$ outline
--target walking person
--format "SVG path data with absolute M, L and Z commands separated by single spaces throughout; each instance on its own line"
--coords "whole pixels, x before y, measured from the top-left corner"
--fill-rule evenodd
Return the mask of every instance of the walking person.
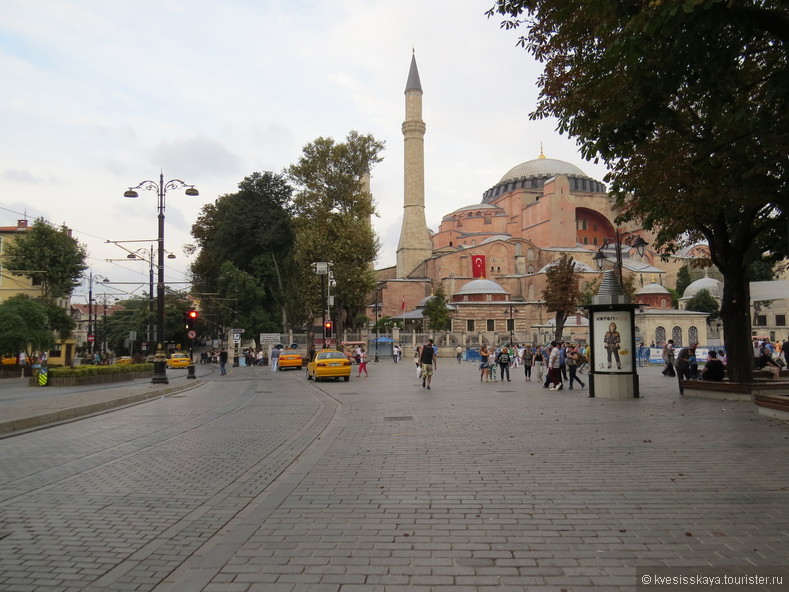
M 531 381 L 531 374 L 532 368 L 534 364 L 534 353 L 530 345 L 527 345 L 523 350 L 520 356 L 523 364 L 525 376 L 525 381 Z
M 552 341 L 548 364 L 548 382 L 552 383 L 554 386 L 549 388 L 549 390 L 562 390 L 563 386 L 560 363 L 561 354 L 560 349 L 555 341 Z
M 498 381 L 496 372 L 497 364 L 496 360 L 497 354 L 495 349 L 491 347 L 488 351 L 488 366 L 489 380 L 496 382 Z
M 228 352 L 223 348 L 219 355 L 220 369 L 220 375 L 227 375 L 226 369 L 226 365 L 228 360 Z
M 461 364 L 463 349 L 459 344 L 456 350 L 456 354 L 457 362 Z
M 483 344 L 480 350 L 480 363 L 479 367 L 480 373 L 480 381 L 482 382 L 487 379 L 489 382 L 490 380 L 488 369 L 488 351 L 487 346 Z
M 361 376 L 362 371 L 364 371 L 366 377 L 368 377 L 367 365 L 367 361 L 368 357 L 364 347 L 359 347 L 359 367 L 357 377 Z
M 434 348 L 432 339 L 428 339 L 427 343 L 422 348 L 419 358 L 419 365 L 422 371 L 422 386 L 428 390 L 431 389 L 432 376 L 437 365 L 437 356 Z
M 279 346 L 275 346 L 272 350 L 270 358 L 271 371 L 275 373 L 278 369 L 279 356 L 281 352 Z
M 664 367 L 662 374 L 667 377 L 673 377 L 677 374 L 674 369 L 674 343 L 671 339 L 664 345 L 663 352 Z
M 545 355 L 542 347 L 537 346 L 534 356 L 533 365 L 536 370 L 537 381 L 542 382 L 545 370 Z
M 506 379 L 509 383 L 510 379 L 510 370 L 511 356 L 509 352 L 509 348 L 505 346 L 501 350 L 498 356 L 498 363 L 501 373 L 501 381 L 503 382 L 506 374 Z
M 573 390 L 573 384 L 575 380 L 579 383 L 581 388 L 585 388 L 585 384 L 577 376 L 577 372 L 579 365 L 580 354 L 574 346 L 570 346 L 568 349 L 566 362 L 569 375 L 569 383 L 568 390 Z
M 684 391 L 682 381 L 691 379 L 690 364 L 690 358 L 695 355 L 696 344 L 692 344 L 688 347 L 682 348 L 677 355 L 675 363 L 680 395 L 684 395 Z

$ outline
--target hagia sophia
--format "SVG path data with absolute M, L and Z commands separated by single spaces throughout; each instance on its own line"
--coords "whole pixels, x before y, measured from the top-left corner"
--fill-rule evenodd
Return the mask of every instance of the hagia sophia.
M 656 343 L 673 337 L 678 344 L 690 341 L 708 342 L 706 314 L 674 309 L 666 287 L 675 287 L 678 270 L 692 258 L 707 256 L 707 245 L 697 245 L 665 260 L 651 247 L 655 236 L 636 225 L 615 226 L 616 211 L 603 183 L 587 175 L 575 164 L 550 158 L 535 149 L 536 157 L 511 167 L 480 196 L 444 215 L 437 230 L 429 229 L 425 220 L 424 149 L 426 125 L 422 118 L 422 88 L 415 57 L 412 57 L 405 90 L 404 153 L 404 195 L 403 218 L 395 266 L 377 270 L 380 315 L 403 319 L 406 331 L 422 329 L 420 308 L 441 283 L 453 312 L 451 333 L 444 337 L 446 346 L 507 342 L 542 342 L 553 337 L 553 313 L 547 311 L 541 295 L 546 286 L 546 269 L 565 253 L 573 258 L 585 284 L 602 275 L 593 257 L 601 250 L 606 257 L 603 269 L 612 269 L 616 261 L 615 239 L 619 233 L 622 250 L 623 274 L 634 276 L 637 301 L 643 305 L 637 316 L 637 339 Z M 589 331 L 580 313 L 568 320 L 563 337 L 583 342 Z M 628 245 L 638 236 L 648 243 L 643 256 Z

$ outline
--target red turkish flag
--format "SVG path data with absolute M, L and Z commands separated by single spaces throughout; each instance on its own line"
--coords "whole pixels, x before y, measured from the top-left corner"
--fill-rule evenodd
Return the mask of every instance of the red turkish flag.
M 485 255 L 474 255 L 471 257 L 472 263 L 472 276 L 475 278 L 485 278 Z

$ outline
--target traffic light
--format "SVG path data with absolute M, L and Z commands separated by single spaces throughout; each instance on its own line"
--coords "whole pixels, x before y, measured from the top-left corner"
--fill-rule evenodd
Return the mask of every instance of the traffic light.
M 332 331 L 333 325 L 332 321 L 325 321 L 324 324 L 324 337 L 327 338 L 331 338 L 332 336 Z
M 199 316 L 199 312 L 193 309 L 191 309 L 184 313 L 185 325 L 186 329 L 190 330 L 194 328 L 194 324 Z

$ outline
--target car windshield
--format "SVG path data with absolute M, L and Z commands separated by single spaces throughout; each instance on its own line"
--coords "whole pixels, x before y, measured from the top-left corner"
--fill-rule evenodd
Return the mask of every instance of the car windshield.
M 342 353 L 338 352 L 326 352 L 318 354 L 318 359 L 343 359 L 346 357 Z

